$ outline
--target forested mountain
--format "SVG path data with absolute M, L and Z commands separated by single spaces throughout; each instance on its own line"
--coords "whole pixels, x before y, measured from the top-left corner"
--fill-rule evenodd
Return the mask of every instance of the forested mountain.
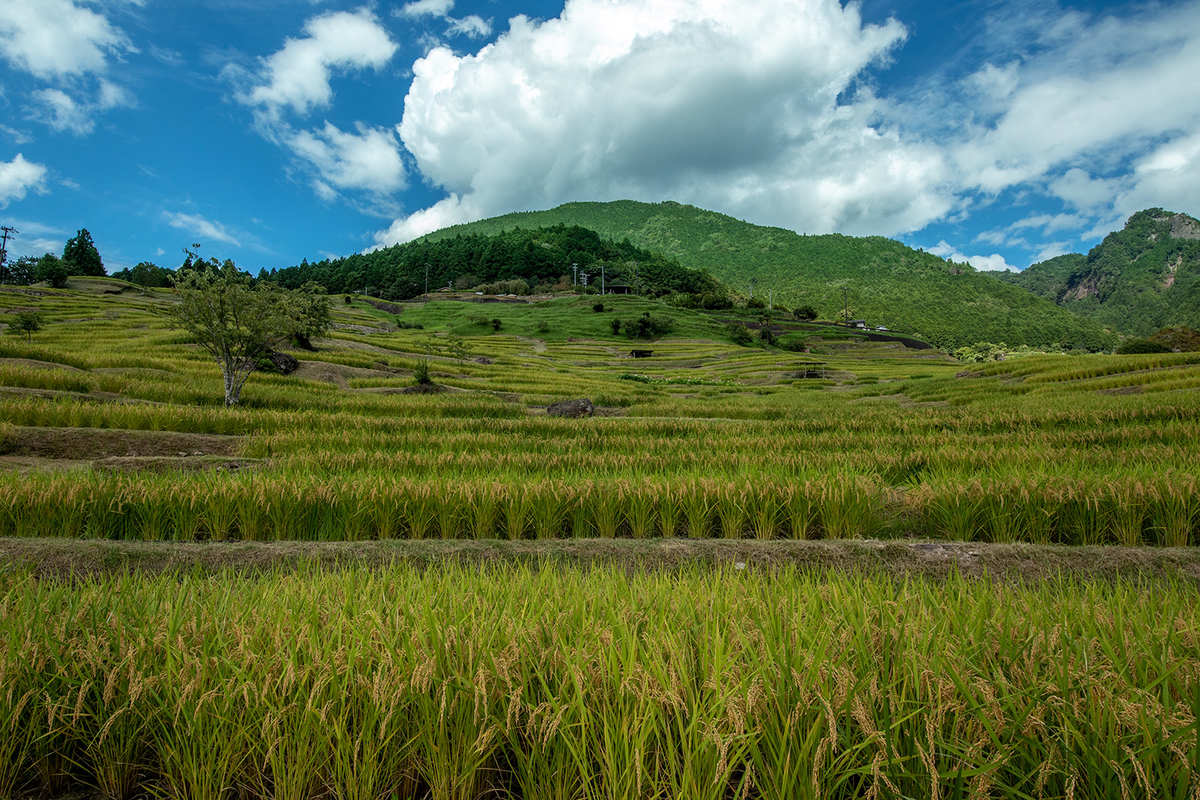
M 856 238 L 836 234 L 807 236 L 783 229 L 753 225 L 724 215 L 675 202 L 656 204 L 620 201 L 608 203 L 570 203 L 548 211 L 516 213 L 437 231 L 418 241 L 435 242 L 471 234 L 493 234 L 514 229 L 554 225 L 581 226 L 595 231 L 608 240 L 632 244 L 677 260 L 685 266 L 708 271 L 741 293 L 767 298 L 769 291 L 780 305 L 811 304 L 823 318 L 841 318 L 846 301 L 852 317 L 919 335 L 940 346 L 950 348 L 981 342 L 1104 349 L 1113 346 L 1116 337 L 1093 321 L 1074 316 L 1050 302 L 963 264 L 956 264 L 883 237 Z
M 1076 314 L 1092 318 L 1127 334 L 1145 336 L 1163 327 L 1182 325 L 1200 329 L 1200 222 L 1190 216 L 1155 208 L 1133 214 L 1122 230 L 1111 233 L 1086 255 L 1070 254 L 1033 265 L 1020 273 L 1002 274 L 1001 278 L 1058 304 Z
M 600 286 L 602 273 L 609 284 L 620 282 L 639 287 L 643 293 L 723 291 L 718 281 L 701 270 L 686 268 L 673 259 L 634 246 L 629 242 L 603 239 L 593 231 L 573 225 L 555 224 L 544 227 L 524 226 L 486 232 L 462 231 L 334 260 L 303 264 L 272 272 L 268 277 L 291 289 L 313 280 L 333 293 L 364 291 L 388 300 L 406 300 L 424 292 L 427 280 L 430 291 L 450 285 L 459 290 L 500 283 L 507 294 L 523 282 L 528 290 L 560 284 L 569 289 L 577 275 L 588 274 L 591 283 Z

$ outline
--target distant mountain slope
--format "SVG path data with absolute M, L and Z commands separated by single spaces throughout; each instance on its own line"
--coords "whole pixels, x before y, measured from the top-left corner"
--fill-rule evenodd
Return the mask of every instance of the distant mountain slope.
M 771 290 L 777 302 L 787 305 L 810 304 L 825 318 L 842 317 L 845 287 L 852 317 L 919 335 L 942 347 L 956 347 L 983 341 L 1044 346 L 1053 344 L 1099 349 L 1111 347 L 1115 339 L 1097 323 L 1073 316 L 1048 301 L 962 264 L 955 264 L 884 237 L 855 238 L 836 234 L 807 236 L 779 228 L 756 226 L 721 214 L 673 202 L 657 204 L 621 201 L 606 203 L 570 203 L 548 211 L 516 213 L 443 229 L 423 238 L 437 240 L 474 233 L 492 234 L 518 227 L 529 228 L 561 224 L 584 226 L 615 242 L 627 239 L 634 245 L 674 258 L 685 266 L 704 269 L 744 294 L 753 282 L 755 295 L 765 298 Z
M 1155 208 L 1133 214 L 1122 230 L 1111 233 L 1086 255 L 1070 254 L 1033 265 L 1022 272 L 1000 275 L 1002 279 L 1052 301 L 1076 314 L 1092 318 L 1125 333 L 1144 336 L 1164 327 L 1178 325 L 1200 327 L 1200 222 L 1190 216 Z

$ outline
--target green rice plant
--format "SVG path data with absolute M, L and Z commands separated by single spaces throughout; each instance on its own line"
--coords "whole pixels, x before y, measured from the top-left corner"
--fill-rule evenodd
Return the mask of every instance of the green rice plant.
M 440 481 L 432 486 L 433 501 L 435 512 L 435 528 L 439 537 L 444 540 L 458 538 L 459 524 L 465 510 L 465 504 L 459 492 L 447 482 Z
M 496 539 L 500 508 L 498 498 L 502 495 L 503 487 L 497 483 L 481 483 L 470 486 L 468 498 L 468 532 L 471 537 L 477 539 Z
M 935 535 L 954 541 L 977 541 L 987 526 L 990 493 L 986 492 L 977 479 L 966 483 L 950 478 L 943 478 L 937 482 L 923 485 L 917 496 L 911 498 L 926 517 Z
M 798 540 L 808 539 L 812 535 L 816 517 L 813 500 L 813 488 L 807 479 L 802 484 L 799 479 L 794 483 L 789 485 L 784 489 L 783 505 L 783 513 L 786 518 L 788 535 L 792 538 Z
M 775 538 L 780 529 L 786 492 L 784 488 L 774 484 L 759 483 L 747 491 L 747 510 L 753 537 L 759 540 L 770 540 Z
M 636 539 L 649 538 L 655 534 L 657 511 L 661 501 L 661 495 L 657 486 L 648 480 L 644 480 L 639 483 L 624 481 L 618 482 L 618 502 L 625 510 L 626 521 L 631 536 Z
M 438 498 L 434 494 L 430 485 L 407 483 L 405 487 L 405 509 L 406 528 L 409 538 L 417 540 L 429 538 L 433 530 L 437 516 L 439 504 Z
M 362 488 L 357 502 L 367 515 L 366 524 L 370 531 L 370 538 L 389 540 L 399 537 L 402 527 L 403 503 L 396 486 L 392 484 L 386 484 L 380 481 L 372 483 Z
M 501 529 L 506 539 L 513 540 L 523 539 L 530 523 L 531 501 L 527 487 L 519 485 L 506 486 L 501 507 Z
M 568 486 L 555 482 L 546 482 L 525 488 L 529 494 L 530 515 L 535 539 L 555 539 L 561 536 L 568 521 L 568 514 L 574 500 L 572 491 Z
M 693 538 L 705 538 L 710 535 L 711 523 L 714 507 L 714 502 L 710 488 L 707 484 L 690 478 L 680 489 L 679 498 L 688 537 Z
M 865 476 L 850 474 L 830 476 L 823 482 L 818 516 L 825 536 L 832 539 L 870 537 L 882 526 L 882 492 L 874 480 Z
M 747 520 L 747 514 L 746 510 L 749 488 L 747 484 L 727 484 L 717 489 L 716 512 L 723 538 L 730 539 L 740 539 L 745 531 Z
M 591 503 L 591 522 L 597 536 L 608 539 L 615 538 L 618 534 L 623 520 L 624 514 L 617 488 L 613 483 L 597 484 L 595 494 Z
M 1194 482 L 1180 486 L 1175 485 L 1168 480 L 1161 480 L 1154 483 L 1150 512 L 1150 527 L 1156 532 L 1158 543 L 1168 547 L 1184 547 L 1196 541 L 1194 533 L 1200 514 L 1200 504 L 1197 500 L 1197 488 Z
M 661 534 L 664 538 L 672 538 L 678 535 L 683 512 L 680 494 L 676 485 L 670 482 L 658 484 L 657 510 L 659 519 L 659 527 Z
M 1130 484 L 1113 484 L 1108 487 L 1106 502 L 1108 506 L 1106 513 L 1113 537 L 1119 545 L 1129 547 L 1141 547 L 1144 543 L 1143 529 L 1147 516 L 1146 490 L 1141 481 Z

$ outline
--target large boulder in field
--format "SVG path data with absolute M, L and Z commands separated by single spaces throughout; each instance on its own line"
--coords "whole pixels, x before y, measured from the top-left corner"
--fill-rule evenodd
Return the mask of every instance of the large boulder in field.
M 555 417 L 576 418 L 592 416 L 595 410 L 591 400 L 584 398 L 573 400 L 556 402 L 548 406 L 547 414 Z

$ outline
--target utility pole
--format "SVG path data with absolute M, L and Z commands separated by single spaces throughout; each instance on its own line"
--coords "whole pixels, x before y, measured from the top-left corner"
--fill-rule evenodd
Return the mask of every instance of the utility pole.
M 588 285 L 588 280 L 589 276 L 586 272 L 581 275 L 582 286 L 586 289 Z
M 769 289 L 769 296 L 768 309 L 773 311 L 773 289 Z
M 752 281 L 749 284 L 749 297 L 751 300 L 754 296 L 754 285 Z
M 426 262 L 425 267 L 425 289 L 426 301 L 428 300 L 429 286 L 429 272 L 430 266 L 429 262 Z
M 845 320 L 845 324 L 849 325 L 848 300 L 848 287 L 843 287 L 844 298 Z
M 605 265 L 601 264 L 602 274 L 602 279 L 601 294 L 603 295 L 606 293 L 605 288 Z
M 0 226 L 0 231 L 2 231 L 2 240 L 0 240 L 0 282 L 2 282 L 6 271 L 7 253 L 7 241 L 10 235 L 14 235 L 20 232 L 9 226 Z
M 573 287 L 578 286 L 578 264 L 573 262 L 572 266 L 573 270 Z

